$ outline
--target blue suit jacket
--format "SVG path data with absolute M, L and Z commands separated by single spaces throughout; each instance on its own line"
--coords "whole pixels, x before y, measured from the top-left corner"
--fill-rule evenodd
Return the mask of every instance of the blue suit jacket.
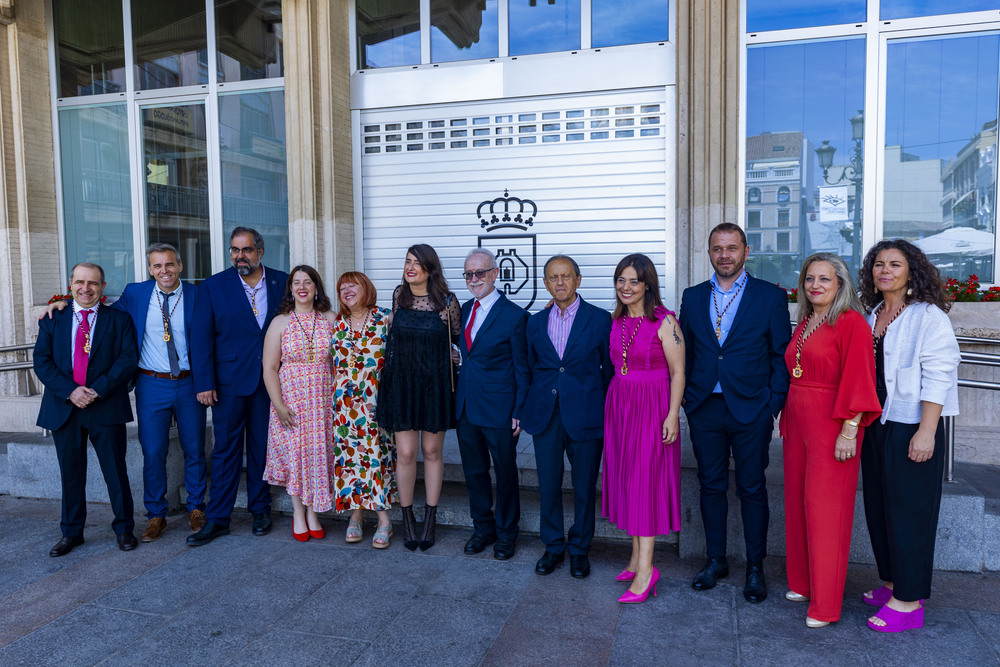
M 126 285 L 121 296 L 111 307 L 125 312 L 131 317 L 137 338 L 137 346 L 140 358 L 144 338 L 144 334 L 150 300 L 157 282 L 151 279 L 140 283 L 131 283 Z M 189 352 L 189 364 L 194 316 L 194 310 L 198 287 L 192 283 L 182 281 L 183 287 L 183 299 L 185 335 Z
M 572 440 L 593 440 L 603 438 L 605 395 L 614 372 L 609 355 L 609 343 L 612 321 L 609 313 L 584 301 L 581 296 L 579 308 L 572 325 L 562 359 L 558 355 L 547 330 L 551 309 L 547 308 L 529 317 L 526 330 L 528 362 L 531 373 L 531 384 L 521 416 L 521 427 L 526 431 L 536 435 L 544 430 L 552 418 L 557 395 L 561 403 L 564 427 Z
M 755 421 L 765 410 L 776 417 L 783 407 L 789 386 L 789 375 L 783 357 L 791 335 L 786 292 L 771 283 L 748 276 L 743 296 L 724 344 L 718 342 L 709 310 L 712 286 L 710 280 L 686 289 L 683 294 L 679 319 L 685 339 L 686 361 L 685 411 L 690 414 L 710 395 L 717 382 L 721 384 L 726 403 L 736 420 L 745 424 Z
M 479 330 L 470 350 L 466 348 L 464 333 L 460 337 L 460 347 L 463 361 L 459 370 L 455 399 L 455 413 L 458 418 L 464 417 L 477 426 L 489 428 L 511 428 L 511 418 L 519 418 L 524 404 L 530 382 L 525 337 L 525 327 L 528 316 L 527 312 L 509 300 L 501 293 Z M 474 298 L 462 305 L 463 330 L 469 318 Z
M 87 368 L 86 386 L 95 390 L 100 396 L 85 411 L 97 424 L 106 425 L 123 424 L 132 421 L 133 417 L 128 396 L 128 385 L 136 370 L 138 355 L 134 327 L 126 314 L 107 307 L 100 307 L 93 331 L 90 356 Z M 67 399 L 78 386 L 73 377 L 73 358 L 71 340 L 74 316 L 72 307 L 54 313 L 52 319 L 44 318 L 39 322 L 39 333 L 35 344 L 33 361 L 34 371 L 45 387 L 38 417 L 36 423 L 39 427 L 55 431 L 64 425 L 75 406 Z
M 248 396 L 255 392 L 262 379 L 262 353 L 265 334 L 286 289 L 287 273 L 265 266 L 265 278 L 267 282 L 267 309 L 263 329 L 259 328 L 237 271 L 231 267 L 206 279 L 200 286 L 195 300 L 194 319 L 191 325 L 190 350 L 195 392 L 215 390 L 234 396 Z

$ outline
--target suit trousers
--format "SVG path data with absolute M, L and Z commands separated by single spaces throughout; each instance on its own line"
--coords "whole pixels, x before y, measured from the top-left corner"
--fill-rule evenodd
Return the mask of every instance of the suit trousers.
M 191 377 L 175 380 L 138 374 L 135 390 L 138 433 L 144 456 L 143 470 L 144 502 L 148 518 L 165 517 L 168 511 L 166 465 L 169 444 L 171 416 L 176 417 L 179 440 L 184 456 L 184 481 L 187 494 L 186 505 L 188 511 L 205 509 L 206 473 L 205 440 L 206 408 L 197 401 Z
M 734 460 L 737 495 L 740 500 L 747 562 L 760 563 L 766 555 L 769 513 L 765 474 L 769 461 L 769 446 L 773 430 L 773 417 L 766 410 L 752 423 L 744 424 L 737 421 L 730 411 L 722 395 L 715 393 L 708 397 L 693 411 L 687 414 L 693 448 L 698 464 L 698 477 L 700 484 L 700 504 L 706 539 L 706 555 L 711 558 L 724 558 L 727 553 L 727 534 L 729 463 L 730 454 Z
M 114 516 L 112 523 L 113 532 L 120 535 L 134 530 L 134 505 L 126 467 L 126 428 L 124 424 L 103 425 L 93 423 L 85 409 L 73 408 L 66 423 L 52 433 L 60 469 L 62 492 L 62 506 L 61 529 L 64 537 L 75 537 L 83 535 L 86 519 L 87 445 L 88 436 L 93 446 L 104 477 Z
M 519 533 L 520 510 L 518 473 L 516 463 L 516 448 L 511 428 L 490 428 L 473 425 L 463 413 L 458 423 L 457 432 L 462 463 L 469 497 L 471 518 L 476 532 L 485 535 L 497 534 L 500 539 L 515 540 Z M 496 516 L 493 511 L 493 498 L 491 477 L 489 473 L 491 458 L 493 463 L 497 489 Z
M 898 600 L 911 602 L 930 597 L 936 535 L 941 500 L 945 454 L 943 419 L 939 420 L 935 434 L 934 452 L 928 461 L 917 463 L 908 458 L 909 444 L 919 425 L 888 421 L 884 424 L 877 421 L 867 427 L 861 454 L 862 483 L 866 518 L 873 550 L 881 580 L 894 583 L 893 594 Z
M 603 447 L 603 439 L 578 441 L 571 439 L 565 428 L 560 406 L 557 400 L 552 417 L 544 430 L 533 438 L 539 483 L 540 509 L 540 538 L 549 552 L 562 553 L 568 550 L 571 555 L 587 555 L 595 530 L 596 504 L 596 487 Z M 574 494 L 574 521 L 569 530 L 568 539 L 564 534 L 564 524 L 562 484 L 564 469 L 564 451 L 569 460 Z
M 246 455 L 246 480 L 248 511 L 254 514 L 270 512 L 271 506 L 270 485 L 263 480 L 266 454 L 270 400 L 263 382 L 259 383 L 254 393 L 246 396 L 235 396 L 218 393 L 218 401 L 212 408 L 215 441 L 211 457 L 211 477 L 210 496 L 205 515 L 209 521 L 225 526 L 229 525 L 237 494 L 241 475 L 244 451 Z

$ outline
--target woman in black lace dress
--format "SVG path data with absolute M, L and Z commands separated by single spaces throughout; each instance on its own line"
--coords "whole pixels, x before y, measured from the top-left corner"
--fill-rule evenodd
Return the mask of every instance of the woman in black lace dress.
M 449 291 L 437 254 L 430 245 L 418 244 L 408 249 L 404 266 L 403 281 L 393 293 L 392 316 L 377 407 L 378 420 L 382 427 L 394 433 L 397 453 L 396 476 L 399 500 L 403 516 L 403 539 L 405 548 L 425 550 L 433 546 L 435 539 L 436 511 L 443 479 L 442 449 L 445 431 L 454 425 L 451 371 L 453 350 L 452 341 L 457 339 L 461 329 L 461 308 L 455 295 Z M 422 536 L 418 538 L 412 505 L 413 501 L 418 450 L 423 454 L 426 503 Z

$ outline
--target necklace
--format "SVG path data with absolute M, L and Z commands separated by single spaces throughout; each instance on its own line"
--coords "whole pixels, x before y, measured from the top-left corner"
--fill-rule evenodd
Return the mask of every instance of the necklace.
M 625 318 L 623 318 L 622 327 L 622 343 L 623 345 L 621 375 L 627 375 L 628 371 L 627 355 L 630 347 L 642 324 L 643 316 L 640 316 L 636 326 L 626 343 Z
M 257 292 L 261 289 L 262 285 L 259 281 L 257 286 L 251 289 L 244 281 L 243 286 L 246 293 L 251 299 L 251 303 L 252 311 L 256 318 L 259 314 L 255 299 Z
M 738 284 L 737 289 L 733 296 L 720 312 L 716 296 L 716 291 L 714 287 L 712 289 L 713 304 L 717 315 L 716 320 L 715 332 L 717 339 L 721 341 L 722 335 L 721 327 L 723 316 L 739 295 L 741 290 L 746 282 L 746 277 L 745 275 L 742 282 Z
M 93 319 L 88 329 L 83 331 L 84 341 L 84 351 L 88 356 L 91 350 L 90 333 L 96 325 L 98 310 L 100 304 L 99 303 L 92 309 L 87 309 L 93 311 Z M 78 327 L 82 329 L 84 324 L 83 320 L 78 312 L 73 312 L 78 324 Z
M 791 373 L 793 377 L 797 379 L 802 377 L 803 373 L 800 363 L 802 351 L 805 340 L 819 329 L 825 322 L 829 315 L 829 311 L 823 316 L 812 330 L 807 331 L 814 313 L 810 313 L 806 320 L 797 340 L 795 358 L 796 361 L 795 366 Z
M 349 313 L 347 319 L 347 324 L 351 343 L 350 348 L 350 355 L 349 364 L 353 365 L 358 353 L 358 345 L 363 334 L 368 325 L 369 318 L 371 315 L 371 311 L 367 311 L 357 331 L 353 328 L 353 316 Z
M 163 303 L 161 299 L 161 291 L 157 287 L 155 290 L 163 321 L 164 331 L 162 339 L 165 342 L 169 342 L 171 338 L 171 331 L 170 322 L 172 316 L 180 302 L 183 295 L 183 290 L 178 294 L 174 306 L 170 309 L 169 314 L 163 314 Z M 175 292 L 171 292 L 170 294 L 164 294 L 167 298 Z
M 315 316 L 315 311 L 309 311 L 313 313 L 312 333 L 308 336 L 306 336 L 305 328 L 303 326 L 299 318 L 297 313 L 293 312 L 292 315 L 302 332 L 308 343 L 309 348 L 308 355 L 308 361 L 311 363 L 315 361 L 315 345 L 314 343 L 317 318 Z
M 876 323 L 873 327 L 872 335 L 873 345 L 873 352 L 877 347 L 879 340 L 884 337 L 887 332 L 888 328 L 899 316 L 908 305 L 904 302 L 888 321 L 883 329 L 881 334 L 876 334 L 875 329 L 877 325 L 877 315 L 876 318 Z M 875 352 L 875 353 L 877 357 L 877 352 Z

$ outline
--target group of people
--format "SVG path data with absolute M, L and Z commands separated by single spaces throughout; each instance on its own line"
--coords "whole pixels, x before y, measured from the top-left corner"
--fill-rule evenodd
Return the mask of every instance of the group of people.
M 867 252 L 856 288 L 841 257 L 823 252 L 805 259 L 799 278 L 798 324 L 793 332 L 784 290 L 747 274 L 747 240 L 740 226 L 724 222 L 709 234 L 712 279 L 684 290 L 679 316 L 662 305 L 656 267 L 643 253 L 625 256 L 614 270 L 615 307 L 611 314 L 580 297 L 581 271 L 574 258 L 556 254 L 545 263 L 542 276 L 552 302 L 531 316 L 496 288 L 499 269 L 492 251 L 476 248 L 467 255 L 462 275 L 473 298 L 460 305 L 431 245 L 410 246 L 390 309 L 378 307 L 375 287 L 362 272 L 341 274 L 333 305 L 315 268 L 300 264 L 287 274 L 263 265 L 264 243 L 257 231 L 237 227 L 230 236 L 231 267 L 196 286 L 181 281 L 182 258 L 172 245 L 152 244 L 146 254 L 151 280 L 129 285 L 112 306 L 102 306 L 102 268 L 83 262 L 71 270 L 72 305 L 57 303 L 40 325 L 34 364 L 45 389 L 38 425 L 53 431 L 63 484 L 62 538 L 49 553 L 60 557 L 84 542 L 86 441 L 92 440 L 107 483 L 120 549 L 135 549 L 132 500 L 125 467 L 125 423 L 133 419 L 127 393 L 135 386 L 148 525 L 140 540 L 155 541 L 166 529 L 166 457 L 171 417 L 175 418 L 184 458 L 190 546 L 200 546 L 228 533 L 246 455 L 246 492 L 254 536 L 270 532 L 271 485 L 284 486 L 292 501 L 295 540 L 323 539 L 319 513 L 350 512 L 345 541 L 364 540 L 363 510 L 378 514 L 371 546 L 386 549 L 394 535 L 387 510 L 400 504 L 404 548 L 426 550 L 435 544 L 436 513 L 442 487 L 444 434 L 456 428 L 474 529 L 463 550 L 474 555 L 492 545 L 495 559 L 507 560 L 515 554 L 520 518 L 516 445 L 522 429 L 532 435 L 538 472 L 542 553 L 535 573 L 549 576 L 569 556 L 572 577 L 587 578 L 602 458 L 602 514 L 632 538 L 631 558 L 616 580 L 630 584 L 618 602 L 636 604 L 656 594 L 655 537 L 680 529 L 680 412 L 684 409 L 697 462 L 707 561 L 691 585 L 705 591 L 729 574 L 726 539 L 730 458 L 741 508 L 747 562 L 744 597 L 755 604 L 768 597 L 763 568 L 769 519 L 765 472 L 776 418 L 784 444 L 788 601 L 809 601 L 806 624 L 817 628 L 840 619 L 859 467 L 869 530 L 882 584 L 863 597 L 879 609 L 868 625 L 881 633 L 920 627 L 930 583 L 944 459 L 942 416 L 957 414 L 958 346 L 946 315 L 949 305 L 939 272 L 915 246 L 903 240 L 883 241 Z M 570 462 L 574 499 L 573 523 L 566 532 L 563 520 L 564 455 Z M 205 425 L 207 406 L 213 410 L 211 493 L 206 497 Z M 422 457 L 425 501 L 421 526 L 413 510 L 419 453 Z

